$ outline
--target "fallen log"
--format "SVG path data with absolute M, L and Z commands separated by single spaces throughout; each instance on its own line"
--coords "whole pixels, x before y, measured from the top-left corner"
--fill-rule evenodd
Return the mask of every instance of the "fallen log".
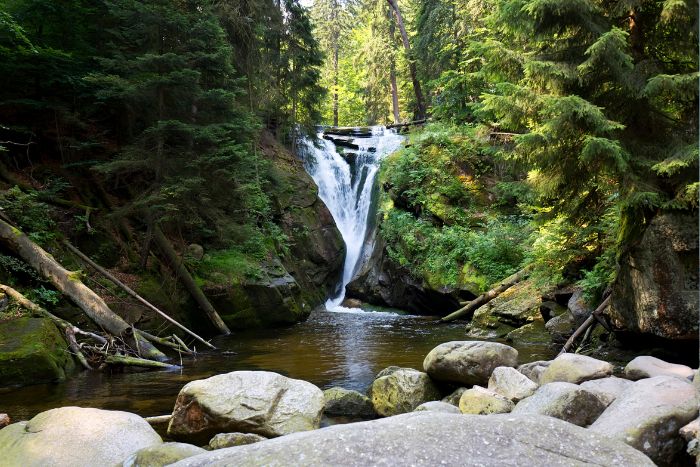
M 466 303 L 463 307 L 444 317 L 439 321 L 442 323 L 449 322 L 468 315 L 485 304 L 492 300 L 511 287 L 526 278 L 529 274 L 531 268 L 527 267 L 504 279 L 498 286 L 479 296 L 473 300 Z
M 151 425 L 160 425 L 169 423 L 172 417 L 172 413 L 167 415 L 155 416 L 150 417 L 146 417 L 143 419 Z
M 105 364 L 128 366 L 134 366 L 146 368 L 173 369 L 182 368 L 178 365 L 176 365 L 152 360 L 135 357 L 102 353 L 105 357 Z
M 178 322 L 146 300 L 136 292 L 106 270 L 93 261 L 74 246 L 69 241 L 63 241 L 67 248 L 75 254 L 83 261 L 117 286 L 129 295 L 137 300 L 148 308 L 155 312 L 169 322 L 187 333 L 211 349 L 216 349 L 213 345 Z M 150 337 L 141 331 L 147 338 Z
M 386 125 L 386 129 L 401 128 L 406 127 L 414 125 L 419 125 L 427 123 L 427 119 L 420 119 L 414 121 L 402 123 L 397 123 Z
M 594 323 L 596 322 L 599 316 L 607 307 L 610 301 L 611 296 L 609 294 L 602 302 L 570 337 L 566 342 L 564 346 L 557 356 L 564 354 L 572 347 L 578 337 L 585 331 Z
M 132 346 L 138 350 L 141 357 L 160 361 L 164 361 L 168 358 L 135 330 L 131 333 L 132 327 L 118 315 L 111 311 L 102 298 L 89 288 L 81 281 L 78 273 L 68 271 L 49 254 L 39 246 L 33 242 L 22 232 L 5 221 L 0 219 L 0 242 L 23 259 L 42 276 L 50 281 L 58 290 L 69 298 L 89 316 L 94 322 L 112 335 L 127 339 Z

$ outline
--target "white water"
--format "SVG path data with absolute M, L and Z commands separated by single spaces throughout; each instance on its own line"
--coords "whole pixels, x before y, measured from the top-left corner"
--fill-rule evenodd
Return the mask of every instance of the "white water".
M 374 181 L 382 158 L 398 149 L 404 137 L 399 135 L 393 130 L 388 130 L 383 127 L 372 127 L 372 136 L 367 138 L 356 138 L 352 141 L 360 147 L 353 167 L 337 152 L 335 144 L 319 137 L 318 147 L 310 141 L 304 141 L 302 150 L 305 168 L 319 188 L 319 196 L 325 203 L 332 215 L 346 245 L 346 255 L 339 294 L 327 301 L 326 308 L 330 311 L 342 312 L 349 309 L 339 306 L 345 296 L 345 288 L 359 267 L 359 262 L 366 236 Z M 376 148 L 376 152 L 370 152 L 368 148 Z

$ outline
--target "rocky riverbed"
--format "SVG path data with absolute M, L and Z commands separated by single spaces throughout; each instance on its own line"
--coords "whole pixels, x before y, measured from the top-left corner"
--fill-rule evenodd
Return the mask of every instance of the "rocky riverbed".
M 0 465 L 45 466 L 83 466 L 106 465 L 140 466 L 261 465 L 552 465 L 693 465 L 698 445 L 698 414 L 700 381 L 696 370 L 647 356 L 636 357 L 616 376 L 612 364 L 583 355 L 564 354 L 550 361 L 518 362 L 518 351 L 504 344 L 478 341 L 456 341 L 440 344 L 427 354 L 421 369 L 388 367 L 377 375 L 366 394 L 342 388 L 320 389 L 311 383 L 265 371 L 235 371 L 188 383 L 181 389 L 170 416 L 147 420 L 133 413 L 67 406 L 45 411 L 28 420 L 12 423 L 0 430 Z M 320 428 L 323 414 L 345 416 L 350 423 Z M 0 415 L 4 425 L 10 420 Z

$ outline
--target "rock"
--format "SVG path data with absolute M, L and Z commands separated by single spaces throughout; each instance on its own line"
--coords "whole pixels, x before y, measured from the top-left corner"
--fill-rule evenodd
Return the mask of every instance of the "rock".
M 237 446 L 247 445 L 266 440 L 268 438 L 252 433 L 219 433 L 212 438 L 209 442 L 209 448 L 213 450 Z
M 545 384 L 553 382 L 567 382 L 577 384 L 590 380 L 603 378 L 612 374 L 613 370 L 613 366 L 607 362 L 583 355 L 568 353 L 564 353 L 553 360 L 541 376 L 541 384 Z
M 693 384 L 698 392 L 700 393 L 700 370 L 696 370 L 692 380 Z
M 505 413 L 511 412 L 514 407 L 513 402 L 509 399 L 488 389 L 479 386 L 475 386 L 465 391 L 460 398 L 459 407 L 460 411 L 465 414 L 482 415 Z
M 580 386 L 596 395 L 606 407 L 608 406 L 627 389 L 628 389 L 633 382 L 626 379 L 610 376 L 610 377 L 583 382 Z
M 451 404 L 445 402 L 437 401 L 432 401 L 421 404 L 413 411 L 415 412 L 426 411 L 448 413 L 461 413 L 459 408 Z
M 591 431 L 625 442 L 648 455 L 654 462 L 667 463 L 683 450 L 684 444 L 678 430 L 698 416 L 698 396 L 692 384 L 675 377 L 658 376 L 635 382 L 616 399 L 590 428 Z
M 679 430 L 679 434 L 687 441 L 691 441 L 693 439 L 700 438 L 700 418 L 698 418 L 684 426 Z
M 357 299 L 349 298 L 342 301 L 341 306 L 348 308 L 362 308 L 363 304 L 363 302 Z
M 541 376 L 551 363 L 551 361 L 536 361 L 521 365 L 516 369 L 521 373 L 528 378 L 539 385 L 541 380 Z
M 362 418 L 370 418 L 376 416 L 372 403 L 368 397 L 358 392 L 337 387 L 323 391 L 325 402 L 325 407 L 324 412 L 329 415 L 337 415 Z
M 510 332 L 505 336 L 506 341 L 515 345 L 551 344 L 552 340 L 551 334 L 546 329 L 544 321 L 540 320 L 536 320 Z
M 653 218 L 640 240 L 619 259 L 620 267 L 613 287 L 611 304 L 608 314 L 614 328 L 634 333 L 649 333 L 663 338 L 683 340 L 690 339 L 698 340 L 698 273 L 699 269 L 698 254 L 698 212 L 673 211 L 662 213 Z
M 63 466 L 68 467 L 89 467 L 119 464 L 135 451 L 162 443 L 161 438 L 145 420 L 137 415 L 126 412 L 74 407 L 63 407 L 42 412 L 30 420 L 12 424 L 0 430 L 0 452 L 2 456 L 0 464 L 27 467 Z
M 573 319 L 576 327 L 580 326 L 592 313 L 594 309 L 586 301 L 584 297 L 583 289 L 579 288 L 576 288 L 573 293 L 567 304 L 567 308 Z
M 295 432 L 315 429 L 319 427 L 324 404 L 323 392 L 311 383 L 285 377 L 276 373 L 261 371 L 237 371 L 190 382 L 182 388 L 177 398 L 168 430 L 168 435 L 173 439 L 187 441 L 197 444 L 206 444 L 216 433 L 235 432 L 254 433 L 269 437 L 280 436 Z
M 462 394 L 468 389 L 464 387 L 460 387 L 442 399 L 442 402 L 445 402 L 455 406 L 459 406 L 459 401 L 462 395 Z
M 522 400 L 515 406 L 513 413 L 520 414 L 534 414 L 545 415 L 561 419 L 573 424 L 584 427 L 594 422 L 606 407 L 596 395 L 574 384 L 566 382 L 554 382 L 545 384 L 538 389 L 533 396 Z
M 690 381 L 694 376 L 695 371 L 689 367 L 684 365 L 669 363 L 657 358 L 650 356 L 638 356 L 628 363 L 624 371 L 625 377 L 631 380 L 636 380 L 658 376 L 674 376 Z
M 479 384 L 486 385 L 491 374 L 496 367 L 503 366 L 517 366 L 518 351 L 506 345 L 494 342 L 472 341 L 453 341 L 441 344 L 431 350 L 424 360 L 423 365 L 426 372 L 435 380 L 471 385 Z
M 299 433 L 252 445 L 214 451 L 181 461 L 173 467 L 224 466 L 256 466 L 285 467 L 290 465 L 319 466 L 345 466 L 392 465 L 433 466 L 437 464 L 457 466 L 492 466 L 496 465 L 543 466 L 601 465 L 625 467 L 652 467 L 653 463 L 640 452 L 624 444 L 554 418 L 538 416 L 519 416 L 512 414 L 484 416 L 462 415 L 431 412 L 419 412 L 373 421 L 332 426 L 311 432 Z
M 494 369 L 488 383 L 488 389 L 509 399 L 515 402 L 530 396 L 537 390 L 538 385 L 514 368 L 508 367 L 498 367 Z
M 187 255 L 193 259 L 196 260 L 201 260 L 204 256 L 204 249 L 201 245 L 193 243 L 193 244 L 188 245 L 187 250 Z
M 564 344 L 568 338 L 572 335 L 576 328 L 575 321 L 572 315 L 568 311 L 558 316 L 554 317 L 546 322 L 545 327 L 550 334 L 553 342 Z
M 51 320 L 44 318 L 21 317 L 16 319 L 0 322 L 0 387 L 21 386 L 65 380 L 67 374 L 74 370 L 74 362 L 63 337 Z
M 413 411 L 424 402 L 433 401 L 440 398 L 440 393 L 427 374 L 410 368 L 400 368 L 387 375 L 381 376 L 374 380 L 370 389 L 370 398 L 377 414 L 384 416 L 390 416 Z
M 170 442 L 140 449 L 131 455 L 122 463 L 122 467 L 161 467 L 169 465 L 186 458 L 208 452 L 200 447 L 184 443 Z
M 10 418 L 7 414 L 3 413 L 0 413 L 0 429 L 3 428 L 11 423 L 11 419 Z
M 375 377 L 375 379 L 378 379 L 384 376 L 388 376 L 399 370 L 403 369 L 402 367 L 396 366 L 390 366 L 386 368 L 385 368 L 378 373 Z

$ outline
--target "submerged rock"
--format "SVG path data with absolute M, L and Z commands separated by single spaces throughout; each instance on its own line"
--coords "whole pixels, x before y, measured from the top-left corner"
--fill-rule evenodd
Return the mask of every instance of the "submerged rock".
M 209 448 L 213 450 L 237 446 L 247 445 L 266 440 L 268 438 L 252 433 L 221 433 L 214 436 L 209 442 Z
M 612 374 L 613 370 L 613 366 L 607 362 L 583 355 L 568 353 L 564 353 L 553 360 L 541 376 L 541 384 L 545 384 L 553 382 L 567 382 L 577 384 L 590 380 L 603 378 Z
M 417 407 L 413 412 L 428 411 L 432 412 L 451 413 L 461 413 L 459 408 L 451 404 L 445 402 L 437 401 L 431 401 L 422 404 Z
M 493 372 L 488 383 L 488 389 L 497 393 L 515 402 L 530 396 L 537 390 L 538 385 L 514 368 L 508 367 L 497 367 Z
M 698 416 L 698 395 L 691 383 L 675 377 L 659 376 L 640 380 L 634 383 L 613 402 L 590 428 L 590 430 L 624 442 L 647 454 L 654 461 L 665 465 L 673 460 L 676 455 L 683 452 L 685 444 L 679 433 L 679 429 Z
M 74 407 L 63 407 L 40 413 L 30 420 L 12 424 L 0 430 L 0 464 L 11 466 L 34 467 L 90 467 L 106 465 L 118 465 L 130 455 L 140 449 L 159 445 L 163 442 L 160 437 L 144 419 L 134 414 L 126 412 Z
M 545 415 L 564 420 L 575 425 L 585 427 L 594 422 L 606 407 L 596 395 L 574 384 L 565 382 L 546 383 L 538 389 L 533 396 L 522 400 L 515 406 L 513 413 L 522 414 L 534 414 Z
M 313 430 L 319 427 L 324 403 L 323 393 L 320 389 L 308 382 L 285 377 L 276 373 L 261 371 L 237 371 L 190 382 L 182 388 L 177 398 L 168 430 L 168 435 L 174 439 L 205 445 L 216 433 L 235 432 L 254 433 L 269 437 L 280 436 L 299 431 Z
M 475 386 L 465 391 L 460 398 L 459 407 L 461 413 L 465 414 L 482 415 L 506 413 L 511 412 L 514 407 L 513 402 L 509 399 L 488 389 L 479 386 Z
M 614 376 L 609 376 L 611 377 L 587 381 L 579 385 L 583 388 L 595 394 L 604 404 L 607 407 L 618 397 L 633 384 L 632 381 Z
M 433 401 L 440 398 L 440 393 L 427 374 L 410 368 L 399 368 L 388 374 L 383 375 L 374 380 L 370 389 L 370 396 L 374 409 L 379 415 L 388 416 L 411 412 L 425 402 Z
M 295 434 L 253 445 L 214 451 L 178 462 L 174 466 L 181 467 L 248 465 L 263 465 L 272 467 L 293 465 L 316 466 L 343 466 L 394 465 L 433 466 L 437 464 L 459 466 L 493 466 L 497 465 L 526 466 L 600 465 L 624 467 L 638 467 L 653 466 L 652 462 L 640 452 L 622 443 L 551 417 L 506 415 L 475 416 L 426 412 L 418 412 L 373 421 L 334 426 L 311 432 Z
M 370 418 L 376 416 L 371 400 L 366 396 L 356 391 L 348 390 L 343 388 L 335 387 L 323 391 L 325 402 L 325 407 L 324 412 L 329 415 L 337 415 L 362 418 Z
M 631 380 L 636 380 L 658 376 L 675 376 L 690 381 L 694 376 L 694 370 L 688 366 L 670 363 L 664 361 L 660 359 L 650 356 L 639 356 L 628 363 L 624 371 L 627 378 Z
M 503 366 L 515 367 L 517 365 L 518 351 L 506 345 L 494 342 L 472 341 L 454 341 L 437 345 L 426 357 L 423 364 L 425 371 L 436 380 L 471 385 L 486 385 L 491 374 L 496 367 Z
M 208 452 L 199 447 L 190 444 L 171 442 L 144 448 L 137 451 L 131 455 L 122 463 L 122 467 L 163 467 L 169 465 L 186 458 Z

